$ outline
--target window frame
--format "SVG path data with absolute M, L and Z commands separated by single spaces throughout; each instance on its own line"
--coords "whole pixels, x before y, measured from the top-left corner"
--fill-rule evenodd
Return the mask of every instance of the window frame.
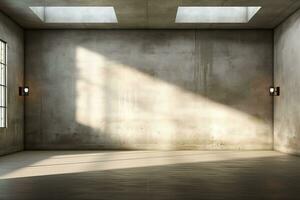
M 8 54 L 7 56 L 8 47 L 7 42 L 1 39 L 0 40 L 0 58 L 2 59 L 2 56 L 4 56 L 4 62 L 1 62 L 2 60 L 0 60 L 0 75 L 0 79 L 2 82 L 0 84 L 0 123 L 0 128 L 7 128 L 7 66 Z M 3 66 L 4 73 L 3 74 L 1 67 Z M 2 51 L 2 47 L 4 44 L 4 51 Z M 4 95 L 4 97 L 1 96 Z M 1 54 L 3 53 L 4 55 Z M 3 116 L 3 119 L 1 119 L 2 118 Z M 3 99 L 3 103 L 2 101 Z

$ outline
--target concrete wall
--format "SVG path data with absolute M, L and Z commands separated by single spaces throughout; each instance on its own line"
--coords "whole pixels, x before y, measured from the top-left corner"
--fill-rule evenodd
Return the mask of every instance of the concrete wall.
M 14 152 L 19 151 L 23 149 L 24 127 L 24 98 L 18 96 L 18 87 L 23 85 L 24 69 L 24 47 L 23 30 L 17 25 L 8 18 L 1 13 L 0 14 L 0 38 L 8 43 L 8 73 L 7 71 L 8 80 L 8 128 L 0 128 L 0 155 Z
M 268 93 L 268 87 L 272 85 L 273 41 L 272 31 L 192 31 L 158 30 L 122 31 L 44 30 L 44 31 L 26 31 L 26 83 L 31 89 L 31 94 L 26 100 L 26 143 L 26 149 L 272 149 L 272 99 Z
M 275 98 L 274 108 L 275 106 L 274 121 L 274 135 L 275 141 L 274 145 L 276 150 L 291 153 L 300 154 L 300 109 L 299 105 L 300 99 L 300 95 L 299 91 L 300 85 L 300 43 L 299 37 L 300 33 L 300 11 L 299 11 L 289 18 L 275 30 L 275 35 L 274 39 L 275 41 L 274 54 L 275 61 L 274 65 L 275 71 L 275 85 L 280 86 L 281 88 L 281 96 Z

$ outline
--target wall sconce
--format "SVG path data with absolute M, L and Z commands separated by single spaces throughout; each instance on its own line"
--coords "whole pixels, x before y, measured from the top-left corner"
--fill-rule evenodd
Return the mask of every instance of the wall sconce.
M 19 96 L 29 96 L 29 87 L 25 86 L 26 87 L 19 87 Z
M 280 96 L 280 87 L 270 87 L 269 93 L 270 91 L 270 96 Z

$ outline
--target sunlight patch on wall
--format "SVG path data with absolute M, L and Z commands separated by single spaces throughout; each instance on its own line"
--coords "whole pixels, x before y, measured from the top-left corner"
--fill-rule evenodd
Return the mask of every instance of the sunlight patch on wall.
M 76 50 L 77 66 L 78 74 L 76 86 L 77 97 L 76 100 L 76 118 L 77 122 L 109 135 L 115 141 L 119 141 L 124 147 L 133 148 L 144 148 L 151 147 L 167 149 L 171 149 L 178 146 L 183 147 L 195 146 L 199 145 L 200 148 L 222 149 L 224 146 L 229 147 L 248 149 L 259 148 L 255 145 L 269 140 L 265 133 L 270 131 L 269 127 L 266 123 L 255 117 L 185 90 L 175 85 L 166 82 L 133 68 L 108 59 L 102 55 L 79 46 Z

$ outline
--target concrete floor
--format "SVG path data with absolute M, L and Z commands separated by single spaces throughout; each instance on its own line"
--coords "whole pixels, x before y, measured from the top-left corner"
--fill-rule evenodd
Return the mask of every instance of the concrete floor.
M 252 199 L 299 199 L 300 193 L 300 158 L 271 151 L 33 151 L 27 151 L 0 158 L 0 199 L 11 200 L 18 199 L 22 200 L 73 199 L 107 199 L 111 200 L 124 199 L 173 199 Z

